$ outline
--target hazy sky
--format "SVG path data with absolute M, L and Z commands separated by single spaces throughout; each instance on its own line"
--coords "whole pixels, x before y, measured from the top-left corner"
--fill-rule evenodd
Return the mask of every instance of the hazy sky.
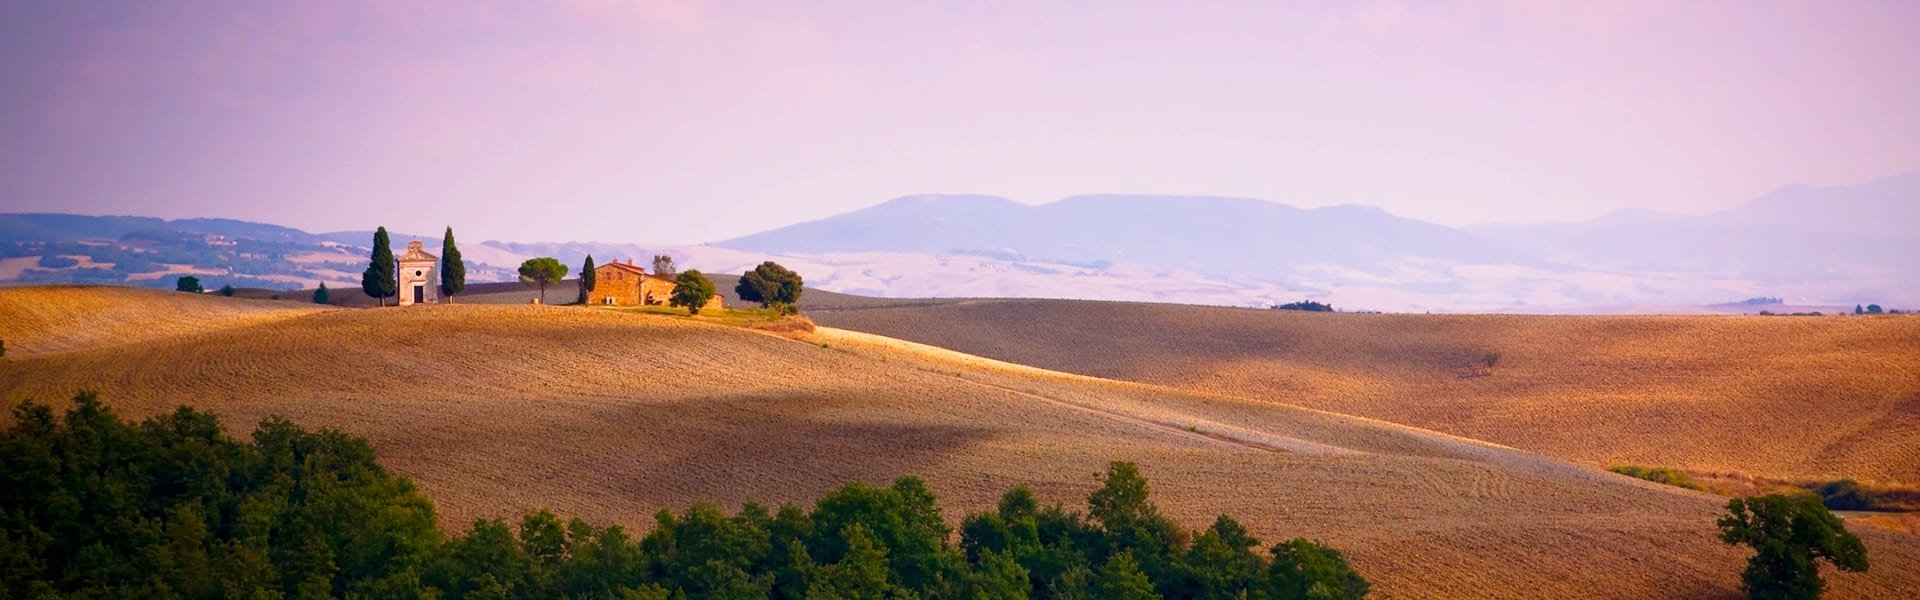
M 429 234 L 450 223 L 467 239 L 708 242 L 923 192 L 990 193 L 1036 204 L 1074 193 L 1130 192 L 1251 196 L 1302 206 L 1361 203 L 1444 223 L 1583 219 L 1628 206 L 1706 213 L 1789 183 L 1845 184 L 1920 167 L 1920 2 L 1088 2 L 980 1 L 702 3 L 676 0 L 139 2 L 0 0 L 0 210 L 256 219 L 318 231 L 374 227 Z

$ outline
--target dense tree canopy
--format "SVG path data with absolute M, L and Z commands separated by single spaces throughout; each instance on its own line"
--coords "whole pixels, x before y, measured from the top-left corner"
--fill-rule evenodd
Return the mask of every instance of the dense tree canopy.
M 380 301 L 381 305 L 385 307 L 385 298 L 394 297 L 398 294 L 397 263 L 391 249 L 389 235 L 382 225 L 375 231 L 369 266 L 363 273 L 362 288 L 365 294 Z
M 17 423 L 0 437 L 0 562 L 12 566 L 0 572 L 0 596 L 26 598 L 48 593 L 125 598 L 338 597 L 350 593 L 379 595 L 415 586 L 441 540 L 434 523 L 432 505 L 406 481 L 382 470 L 365 441 L 332 431 L 309 433 L 285 421 L 264 421 L 248 445 L 225 438 L 215 417 L 187 408 L 136 425 L 123 422 L 90 394 L 82 394 L 61 421 L 46 406 L 27 403 L 15 409 Z
M 1368 587 L 1337 551 L 1299 538 L 1267 551 L 1236 522 L 1224 516 L 1192 536 L 1159 514 L 1136 467 L 1114 462 L 1084 514 L 1040 505 L 1024 485 L 1005 493 L 996 511 L 967 515 L 956 542 L 933 495 L 918 477 L 902 477 L 884 488 L 853 482 L 818 499 L 812 507 L 744 505 L 732 515 L 708 503 L 656 514 L 652 531 L 637 539 L 618 526 L 602 527 L 540 511 L 510 522 L 481 519 L 455 537 L 437 529 L 433 506 L 407 480 L 383 470 L 366 441 L 331 430 L 309 432 L 283 420 L 267 420 L 244 443 L 226 437 L 214 416 L 186 408 L 136 424 L 124 422 L 92 395 L 83 393 L 61 419 L 47 406 L 29 403 L 15 409 L 15 424 L 0 434 L 0 597 L 205 598 L 983 598 L 1358 598 Z
M 716 293 L 716 286 L 698 270 L 689 270 L 675 277 L 675 284 L 670 295 L 670 305 L 688 308 L 690 314 L 697 314 Z
M 1292 302 L 1279 305 L 1273 307 L 1277 310 L 1285 310 L 1315 312 L 1334 312 L 1334 307 L 1330 304 L 1309 300 L 1302 300 L 1304 301 Z
M 454 233 L 449 225 L 445 231 L 441 253 L 440 284 L 440 290 L 443 296 L 449 301 L 464 291 L 465 279 L 465 270 L 463 258 L 456 244 Z
M 323 281 L 312 295 L 312 302 L 318 304 L 330 304 L 330 292 Z
M 539 285 L 541 305 L 546 303 L 544 293 L 547 286 L 551 284 L 556 284 L 563 280 L 568 271 L 567 267 L 554 258 L 548 257 L 526 259 L 520 266 L 518 272 L 521 282 Z
M 1743 586 L 1751 598 L 1778 599 L 1816 599 L 1826 587 L 1818 572 L 1817 561 L 1825 558 L 1841 571 L 1866 571 L 1869 566 L 1864 545 L 1824 506 L 1820 497 L 1812 494 L 1800 493 L 1790 495 L 1778 494 L 1730 500 L 1726 506 L 1727 514 L 1717 521 L 1725 543 L 1752 547 L 1756 551 L 1743 575 Z
M 756 302 L 766 305 L 793 305 L 797 303 L 804 289 L 803 280 L 800 275 L 772 261 L 766 261 L 742 275 L 735 289 L 743 301 Z
M 194 293 L 203 293 L 204 289 L 199 279 L 194 276 L 182 276 L 176 282 L 176 291 Z

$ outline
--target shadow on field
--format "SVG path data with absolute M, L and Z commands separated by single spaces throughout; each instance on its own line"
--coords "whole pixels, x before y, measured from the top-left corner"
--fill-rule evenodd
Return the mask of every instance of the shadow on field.
M 704 498 L 730 505 L 744 500 L 771 501 L 809 499 L 855 479 L 880 486 L 903 474 L 927 474 L 941 468 L 942 459 L 960 455 L 1000 433 L 993 428 L 932 419 L 910 412 L 897 400 L 861 400 L 859 391 L 839 393 L 814 392 L 734 395 L 654 403 L 644 401 L 599 407 L 600 419 L 629 425 L 645 444 L 634 446 L 633 471 L 613 476 L 629 478 L 618 484 L 644 494 Z

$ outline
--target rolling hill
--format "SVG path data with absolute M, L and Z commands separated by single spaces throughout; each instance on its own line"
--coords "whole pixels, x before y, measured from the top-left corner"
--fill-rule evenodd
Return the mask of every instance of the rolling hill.
M 1588 317 L 1334 314 L 1171 305 L 1035 300 L 973 300 L 810 312 L 817 323 L 925 343 L 992 358 L 1068 372 L 1297 405 L 1379 419 L 1504 444 L 1598 467 L 1629 463 L 1790 479 L 1855 479 L 1920 484 L 1920 317 Z M 1502 354 L 1489 376 L 1480 362 L 1489 351 Z
M 385 463 L 419 482 L 450 524 L 539 508 L 645 529 L 654 509 L 702 500 L 775 502 L 813 497 L 848 479 L 884 480 L 903 473 L 923 474 L 945 501 L 947 518 L 987 507 L 1011 483 L 1030 482 L 1045 501 L 1074 503 L 1097 485 L 1092 475 L 1109 459 L 1140 462 L 1164 511 L 1186 524 L 1201 524 L 1222 513 L 1240 515 L 1263 540 L 1298 535 L 1324 539 L 1348 551 L 1382 597 L 1732 596 L 1743 556 L 1715 539 L 1712 522 L 1721 500 L 1482 442 L 1260 399 L 1048 371 L 842 329 L 798 340 L 671 317 L 593 308 L 466 304 L 380 310 L 347 310 L 140 290 L 56 288 L 0 290 L 0 339 L 34 339 L 0 362 L 0 403 L 68 398 L 77 389 L 97 389 L 114 408 L 139 417 L 185 403 L 210 409 L 237 425 L 275 414 L 368 437 Z M 1863 528 L 1874 570 L 1829 578 L 1839 597 L 1894 597 L 1920 587 L 1920 537 Z M 96 319 L 103 303 L 116 306 L 115 318 L 133 326 L 177 314 L 214 315 L 189 326 L 154 328 L 136 339 L 74 338 L 71 324 Z

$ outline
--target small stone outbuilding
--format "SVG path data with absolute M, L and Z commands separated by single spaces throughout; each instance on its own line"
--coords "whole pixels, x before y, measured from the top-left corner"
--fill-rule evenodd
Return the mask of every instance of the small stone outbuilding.
M 397 258 L 398 266 L 398 286 L 399 306 L 439 303 L 438 278 L 438 257 L 424 252 L 422 242 L 412 240 L 408 244 L 405 254 Z

